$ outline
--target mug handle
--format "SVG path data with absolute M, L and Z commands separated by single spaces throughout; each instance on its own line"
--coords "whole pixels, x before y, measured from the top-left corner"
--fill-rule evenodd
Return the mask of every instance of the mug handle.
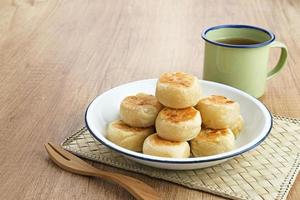
M 267 76 L 267 80 L 268 80 L 274 77 L 277 73 L 281 71 L 281 70 L 284 66 L 286 62 L 287 58 L 287 54 L 288 54 L 287 48 L 283 43 L 276 41 L 275 41 L 269 45 L 271 46 L 269 47 L 274 48 L 281 48 L 281 54 L 278 62 L 276 66 L 270 70 L 268 71 Z

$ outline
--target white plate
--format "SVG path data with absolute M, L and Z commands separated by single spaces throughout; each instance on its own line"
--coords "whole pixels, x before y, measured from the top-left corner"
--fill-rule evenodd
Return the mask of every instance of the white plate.
M 239 103 L 241 107 L 241 113 L 245 121 L 245 127 L 239 136 L 236 140 L 236 146 L 234 150 L 220 154 L 210 156 L 179 159 L 177 158 L 166 158 L 147 155 L 122 148 L 106 139 L 106 132 L 107 124 L 112 121 L 119 118 L 119 109 L 120 103 L 126 96 L 133 95 L 140 92 L 154 94 L 157 79 L 151 79 L 132 82 L 119 86 L 108 91 L 95 98 L 87 108 L 85 116 L 86 126 L 96 139 L 111 149 L 125 156 L 130 159 L 145 165 L 161 168 L 180 170 L 184 170 L 202 168 L 218 164 L 248 151 L 256 147 L 266 138 L 272 127 L 272 116 L 266 107 L 259 101 L 246 93 L 232 87 L 213 82 L 198 80 L 203 90 L 204 96 L 215 94 L 228 97 Z

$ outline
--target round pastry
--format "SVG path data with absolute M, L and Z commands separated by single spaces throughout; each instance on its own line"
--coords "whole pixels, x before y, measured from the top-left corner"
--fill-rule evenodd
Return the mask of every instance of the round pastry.
M 231 127 L 238 122 L 240 115 L 240 107 L 238 103 L 230 99 L 223 96 L 219 96 L 213 95 L 208 97 L 207 97 L 200 100 L 196 106 L 196 109 L 200 111 L 202 119 L 203 125 L 208 128 L 217 129 L 229 128 Z
M 234 135 L 230 129 L 221 129 L 217 130 L 211 129 L 202 129 L 196 138 L 190 141 L 192 154 L 196 157 L 199 156 L 206 156 L 218 154 L 229 151 L 233 149 L 235 144 L 235 139 Z
M 181 142 L 190 140 L 197 136 L 197 135 L 201 129 L 201 117 L 200 113 L 196 109 L 192 107 L 187 107 L 189 108 L 181 109 L 177 109 L 165 108 L 159 113 L 155 123 L 157 132 L 158 135 L 163 138 L 167 140 L 174 141 L 179 141 Z
M 154 128 L 150 127 L 151 128 L 143 128 L 131 127 L 126 124 L 122 121 L 121 120 L 117 120 L 112 122 L 108 125 L 107 132 L 107 139 L 116 144 L 127 149 L 134 151 L 141 152 L 142 150 L 143 143 L 146 137 L 153 133 L 154 133 Z
M 239 135 L 243 127 L 244 123 L 244 121 L 241 115 L 240 115 L 236 123 L 231 126 L 230 128 L 235 136 L 236 137 Z
M 120 108 L 120 116 L 123 121 L 127 124 L 134 127 L 147 127 L 152 126 L 155 124 L 155 120 L 159 112 L 162 108 L 162 106 L 158 101 L 155 96 L 147 94 L 140 93 L 135 96 L 129 96 L 124 99 L 121 103 Z
M 145 139 L 143 146 L 143 153 L 146 154 L 150 155 L 163 157 L 178 158 L 188 158 L 190 155 L 190 147 L 188 143 L 189 142 L 179 142 L 169 141 L 164 139 L 160 137 L 156 134 L 152 134 Z
M 157 82 L 156 89 L 156 96 L 161 104 L 167 107 L 179 109 L 184 108 L 190 107 L 196 105 L 200 98 L 201 93 L 199 84 L 198 80 L 195 76 L 182 72 L 170 72 L 162 74 Z

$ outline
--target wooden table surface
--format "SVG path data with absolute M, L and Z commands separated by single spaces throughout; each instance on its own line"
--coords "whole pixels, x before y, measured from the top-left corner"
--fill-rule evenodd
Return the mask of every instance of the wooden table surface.
M 111 88 L 129 81 L 158 77 L 161 72 L 180 70 L 202 77 L 203 49 L 203 42 L 200 36 L 201 31 L 206 27 L 219 24 L 233 23 L 257 25 L 272 30 L 276 35 L 278 40 L 283 42 L 289 47 L 289 57 L 286 67 L 280 75 L 268 82 L 268 89 L 262 100 L 273 113 L 285 116 L 300 117 L 300 55 L 300 1 L 296 0 L 261 1 L 257 0 L 242 1 L 210 0 L 205 1 L 179 0 L 150 1 L 142 0 L 50 0 L 1 0 L 0 5 L 0 125 L 1 129 L 0 152 L 0 199 L 133 199 L 126 191 L 118 186 L 98 179 L 83 177 L 66 172 L 55 166 L 49 159 L 42 144 L 50 141 L 59 143 L 66 137 L 84 125 L 84 113 L 87 106 L 94 97 Z M 210 194 L 189 189 L 167 182 L 128 172 L 99 164 L 94 165 L 108 171 L 116 171 L 142 179 L 156 189 L 164 199 L 224 199 Z M 295 200 L 300 198 L 300 176 L 289 193 L 288 199 Z M 270 66 L 276 63 L 279 51 L 273 49 L 270 59 Z

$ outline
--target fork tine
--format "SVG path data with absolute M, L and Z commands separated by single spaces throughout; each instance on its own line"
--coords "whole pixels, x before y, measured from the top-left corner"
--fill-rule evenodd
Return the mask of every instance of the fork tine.
M 88 167 L 94 167 L 92 166 L 78 157 L 69 152 L 58 145 L 56 145 L 52 143 L 48 143 L 50 147 L 56 151 L 58 153 L 64 157 L 71 161 L 71 160 L 75 161 L 83 166 Z
M 90 175 L 91 172 L 97 171 L 97 169 L 80 159 L 76 156 L 66 151 L 61 148 L 57 147 L 57 145 L 54 145 L 49 143 L 44 145 L 49 155 L 53 162 L 55 162 L 57 165 L 66 170 L 77 174 L 86 175 Z
M 68 160 L 60 154 L 53 149 L 49 144 L 45 144 L 46 151 L 47 151 L 52 161 L 53 161 L 62 168 L 66 169 L 65 168 L 65 163 L 69 161 Z
M 60 154 L 67 159 L 70 160 L 73 158 L 73 155 L 70 153 L 61 148 L 60 146 L 49 142 L 48 145 L 54 150 L 58 153 Z

